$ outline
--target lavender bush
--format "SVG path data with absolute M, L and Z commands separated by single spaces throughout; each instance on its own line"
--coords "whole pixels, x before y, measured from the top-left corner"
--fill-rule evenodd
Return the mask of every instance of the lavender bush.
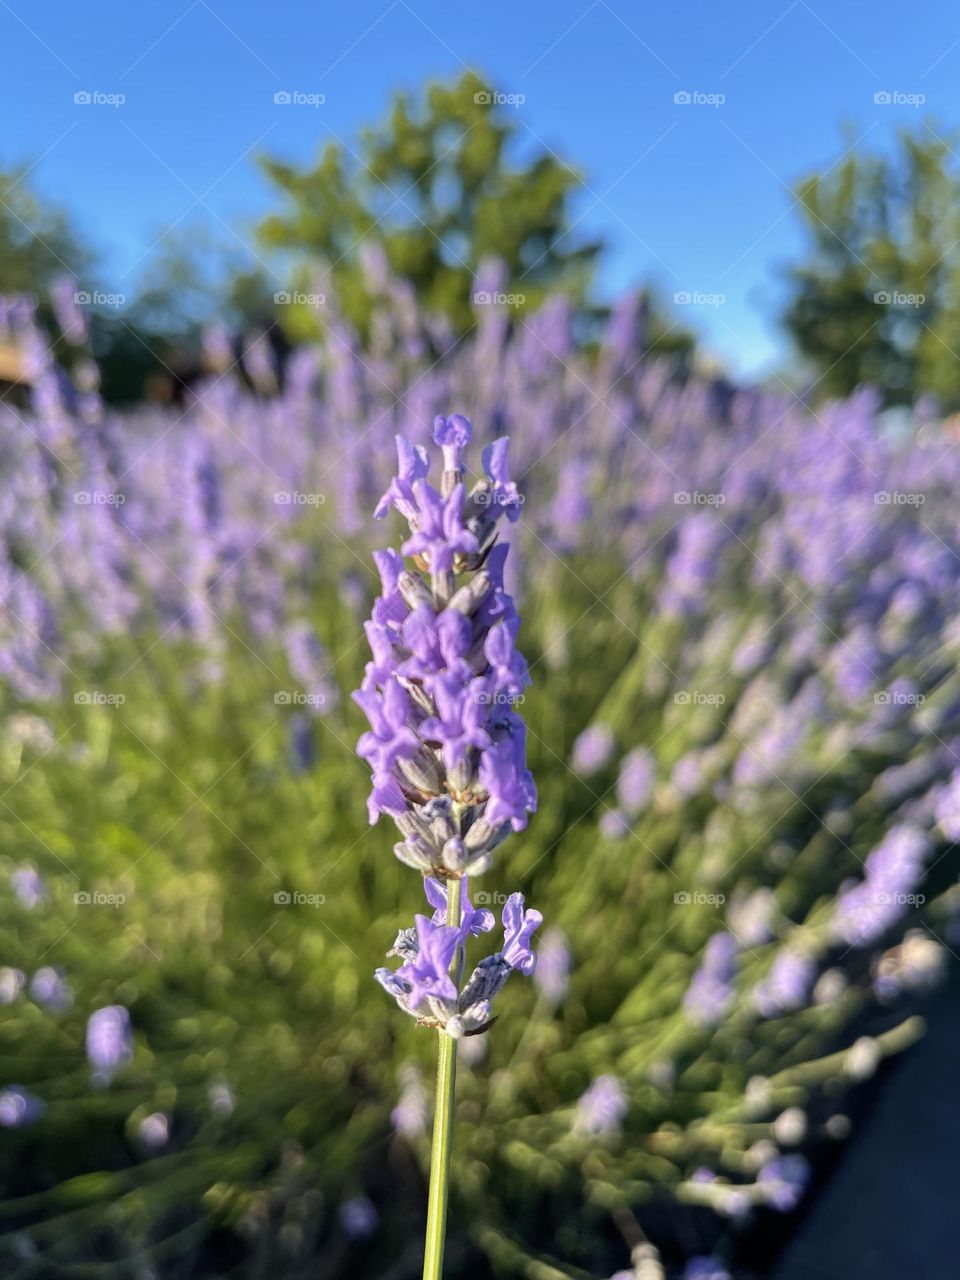
M 457 1123 L 446 1275 L 749 1275 L 750 1240 L 766 1214 L 788 1214 L 802 1201 L 821 1152 L 846 1137 L 854 1094 L 888 1057 L 922 1031 L 917 1012 L 955 943 L 958 814 L 956 450 L 928 408 L 890 420 L 866 390 L 813 416 L 790 397 L 689 378 L 646 353 L 641 309 L 626 299 L 596 353 L 574 342 L 573 316 L 561 298 L 517 324 L 497 307 L 478 307 L 476 330 L 463 342 L 417 312 L 406 296 L 383 286 L 369 348 L 361 348 L 329 298 L 325 345 L 265 372 L 256 351 L 249 392 L 232 370 L 197 386 L 187 411 L 103 409 L 90 368 L 68 383 L 31 325 L 30 305 L 5 305 L 1 325 L 29 353 L 32 404 L 0 401 L 0 827 L 8 884 L 0 925 L 2 1257 L 11 1274 L 122 1265 L 163 1275 L 418 1275 L 428 1159 L 425 1085 L 437 1041 L 458 1046 Z M 548 917 L 534 991 L 516 981 L 498 993 L 493 1033 L 484 999 L 447 972 L 461 944 L 473 948 L 501 921 L 506 935 L 479 961 L 483 984 L 528 967 L 533 916 L 490 884 L 516 884 Z M 473 476 L 461 455 L 466 423 L 447 416 L 436 429 L 443 460 L 436 490 L 423 469 L 436 417 L 466 405 L 488 459 Z M 369 570 L 370 511 L 415 516 L 410 541 Z M 410 868 L 423 874 L 428 905 L 379 977 L 409 1018 L 387 1006 L 368 975 L 420 904 Z M 353 688 L 370 720 L 360 750 L 374 775 L 369 816 L 387 815 L 401 829 L 393 859 L 381 824 L 368 826 Z M 523 613 L 523 664 L 511 596 Z M 407 439 L 391 482 L 394 436 Z

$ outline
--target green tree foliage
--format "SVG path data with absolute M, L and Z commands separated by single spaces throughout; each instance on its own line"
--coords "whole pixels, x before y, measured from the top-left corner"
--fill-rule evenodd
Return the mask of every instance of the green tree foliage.
M 960 170 L 952 141 L 928 122 L 915 130 L 902 130 L 891 154 L 854 151 L 824 173 L 810 176 L 798 188 L 798 203 L 809 239 L 806 257 L 789 271 L 791 295 L 783 320 L 797 347 L 815 370 L 820 395 L 844 395 L 862 382 L 879 386 L 889 404 L 906 403 L 923 393 L 934 393 L 949 407 L 960 403 Z
M 42 294 L 53 279 L 68 271 L 81 276 L 91 268 L 94 258 L 68 214 L 40 197 L 29 181 L 29 170 L 24 166 L 0 169 L 0 294 Z
M 545 148 L 536 147 L 532 156 L 517 157 L 520 130 L 515 107 L 498 103 L 491 89 L 473 72 L 451 85 L 432 84 L 420 101 L 399 94 L 384 125 L 362 132 L 358 153 L 329 142 L 315 163 L 303 169 L 268 157 L 262 164 L 285 199 L 285 207 L 261 223 L 260 236 L 265 247 L 291 253 L 305 288 L 315 283 L 309 272 L 317 260 L 328 269 L 349 319 L 363 330 L 369 311 L 358 250 L 365 240 L 381 244 L 393 273 L 410 281 L 426 308 L 446 314 L 461 333 L 472 324 L 471 290 L 476 269 L 484 259 L 495 256 L 507 265 L 509 291 L 524 295 L 528 307 L 537 305 L 548 289 L 565 289 L 582 299 L 601 245 L 572 235 L 571 198 L 582 180 L 576 171 Z M 291 329 L 299 336 L 309 336 L 316 323 L 314 310 L 290 308 Z

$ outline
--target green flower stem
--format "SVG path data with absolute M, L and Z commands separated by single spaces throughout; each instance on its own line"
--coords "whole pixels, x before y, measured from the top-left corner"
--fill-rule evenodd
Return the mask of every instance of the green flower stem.
M 425 1246 L 423 1280 L 441 1280 L 443 1263 L 449 1183 L 449 1171 L 454 1111 L 457 1041 L 439 1030 L 438 1063 Z M 447 924 L 456 926 L 460 924 L 461 880 L 450 880 L 447 889 Z M 454 957 L 453 968 L 459 971 L 461 960 L 459 954 Z

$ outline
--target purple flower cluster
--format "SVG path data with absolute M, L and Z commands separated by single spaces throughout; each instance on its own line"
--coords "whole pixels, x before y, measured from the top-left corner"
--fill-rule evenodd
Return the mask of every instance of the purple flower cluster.
M 713 935 L 706 945 L 702 964 L 693 977 L 684 999 L 684 1005 L 689 1015 L 698 1023 L 709 1025 L 719 1022 L 732 1001 L 734 993 L 733 984 L 736 972 L 739 949 L 736 939 L 729 932 L 718 932 Z
M 374 553 L 383 588 L 365 628 L 373 656 L 355 699 L 367 715 L 371 728 L 359 740 L 358 753 L 372 766 L 373 784 L 368 806 L 371 823 L 384 811 L 394 819 L 405 838 L 394 850 L 407 866 L 440 876 L 476 874 L 490 866 L 492 851 L 510 832 L 522 830 L 536 805 L 536 791 L 525 761 L 525 725 L 513 706 L 529 681 L 526 664 L 514 644 L 520 621 L 502 580 L 507 546 L 497 542 L 499 518 L 517 519 L 520 498 L 507 472 L 507 440 L 499 440 L 483 452 L 484 476 L 466 496 L 461 459 L 473 431 L 466 417 L 437 418 L 433 437 L 444 453 L 440 491 L 428 483 L 428 451 L 397 437 L 399 469 L 375 511 L 381 517 L 394 507 L 408 520 L 412 534 L 401 549 Z
M 525 909 L 523 896 L 517 892 L 508 897 L 502 911 L 503 942 L 500 950 L 480 961 L 460 992 L 450 972 L 456 955 L 469 936 L 489 932 L 495 923 L 492 912 L 472 907 L 463 881 L 460 926 L 447 925 L 447 890 L 439 881 L 426 877 L 424 884 L 428 900 L 435 908 L 433 916 L 416 915 L 414 927 L 400 931 L 389 954 L 398 956 L 404 962 L 396 972 L 382 966 L 374 976 L 404 1011 L 417 1017 L 420 1024 L 440 1027 L 454 1039 L 484 1031 L 494 1021 L 490 1003 L 514 970 L 530 975 L 537 961 L 530 944 L 532 936 L 543 920 L 540 911 Z
M 497 541 L 501 517 L 516 521 L 522 499 L 509 476 L 507 441 L 500 438 L 482 452 L 483 476 L 466 495 L 463 455 L 472 438 L 472 424 L 460 414 L 435 419 L 433 437 L 443 454 L 439 489 L 429 483 L 429 452 L 397 436 L 398 471 L 376 507 L 378 518 L 395 508 L 408 522 L 411 534 L 400 549 L 374 553 L 383 588 L 365 628 L 372 654 L 361 688 L 353 695 L 371 724 L 356 748 L 371 767 L 370 822 L 387 812 L 404 837 L 393 849 L 400 861 L 422 873 L 434 916 L 416 915 L 414 927 L 400 931 L 392 952 L 404 962 L 396 972 L 381 967 L 374 976 L 404 1010 L 455 1038 L 484 1030 L 491 1022 L 490 1002 L 514 969 L 530 974 L 536 964 L 529 940 L 543 918 L 516 893 L 507 898 L 502 915 L 504 939 L 500 950 L 480 963 L 461 991 L 454 979 L 467 937 L 491 931 L 495 921 L 490 911 L 474 909 L 467 895 L 466 877 L 489 869 L 493 851 L 511 831 L 523 830 L 536 806 L 536 790 L 525 760 L 526 729 L 514 706 L 529 681 L 526 663 L 514 645 L 520 621 L 502 578 L 508 546 Z M 446 880 L 463 880 L 459 924 L 448 921 Z

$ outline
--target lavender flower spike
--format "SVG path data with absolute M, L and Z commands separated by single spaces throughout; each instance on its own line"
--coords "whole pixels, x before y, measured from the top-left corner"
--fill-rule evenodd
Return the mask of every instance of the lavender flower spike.
M 522 830 L 536 806 L 536 791 L 525 761 L 525 727 L 514 706 L 529 680 L 526 664 L 514 645 L 520 619 L 502 583 L 506 546 L 496 544 L 502 517 L 516 518 L 520 498 L 508 476 L 506 441 L 498 441 L 485 452 L 486 474 L 466 497 L 463 479 L 465 454 L 473 433 L 468 419 L 456 414 L 435 421 L 434 438 L 443 455 L 440 490 L 430 485 L 428 452 L 398 437 L 399 472 L 377 506 L 377 516 L 395 507 L 409 523 L 411 534 L 401 547 L 409 565 L 394 551 L 377 553 L 383 590 L 365 627 L 373 656 L 355 700 L 367 715 L 371 729 L 361 737 L 357 752 L 372 766 L 373 786 L 368 808 L 372 822 L 387 811 L 404 837 L 394 850 L 403 863 L 443 881 L 488 869 L 494 848 L 512 831 Z
M 443 453 L 439 491 L 429 483 L 430 461 L 427 451 L 397 437 L 398 473 L 375 508 L 377 518 L 396 508 L 409 524 L 410 536 L 400 548 L 374 554 L 383 589 L 364 628 L 372 654 L 360 689 L 353 695 L 371 723 L 356 750 L 371 766 L 370 822 L 388 812 L 404 837 L 393 849 L 400 861 L 421 873 L 433 916 L 417 915 L 413 927 L 400 929 L 390 953 L 403 961 L 395 971 L 381 966 L 373 976 L 404 1011 L 439 1032 L 437 1082 L 423 1270 L 424 1280 L 442 1280 L 458 1040 L 486 1032 L 493 1023 L 492 1001 L 514 970 L 531 975 L 537 961 L 530 942 L 543 917 L 516 892 L 507 897 L 502 915 L 504 937 L 501 949 L 481 960 L 462 987 L 467 939 L 491 931 L 493 913 L 470 904 L 466 879 L 490 868 L 493 851 L 511 832 L 523 830 L 536 806 L 536 790 L 525 760 L 526 729 L 515 708 L 529 679 L 527 664 L 514 646 L 520 620 L 503 584 L 507 545 L 497 542 L 501 519 L 518 520 L 522 499 L 509 475 L 507 439 L 499 439 L 482 452 L 483 476 L 466 496 L 464 456 L 473 436 L 469 419 L 458 414 L 435 419 L 433 441 Z

